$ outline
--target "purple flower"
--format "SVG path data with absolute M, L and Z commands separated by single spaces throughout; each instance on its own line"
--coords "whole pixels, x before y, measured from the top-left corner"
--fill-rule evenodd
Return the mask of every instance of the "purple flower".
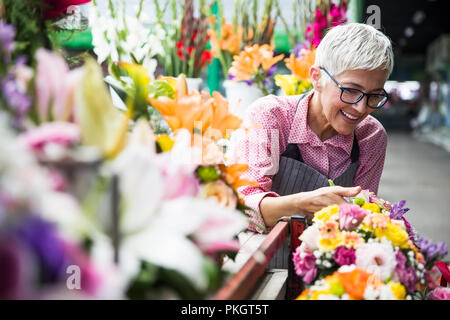
M 442 258 L 447 255 L 448 251 L 446 242 L 441 242 L 433 243 L 431 240 L 424 237 L 421 237 L 417 239 L 415 244 L 419 247 L 420 250 L 424 255 L 427 261 L 429 261 L 435 258 Z
M 9 107 L 16 117 L 16 123 L 20 124 L 21 119 L 28 111 L 31 105 L 31 101 L 29 97 L 24 93 L 20 91 L 17 85 L 15 77 L 11 74 L 10 74 L 0 82 L 0 94 L 3 98 L 7 105 Z
M 355 229 L 362 221 L 367 214 L 366 211 L 357 205 L 353 204 L 346 203 L 339 206 L 339 222 L 341 230 L 346 230 L 351 231 Z
M 417 286 L 417 280 L 415 272 L 412 267 L 407 267 L 406 264 L 407 260 L 404 254 L 399 250 L 395 254 L 397 263 L 394 270 L 394 279 L 400 281 L 405 287 L 408 292 L 414 292 Z
M 14 233 L 35 252 L 43 266 L 42 279 L 45 282 L 53 283 L 58 281 L 65 274 L 66 260 L 63 243 L 57 235 L 55 226 L 37 217 L 29 217 L 20 225 L 16 229 Z
M 334 259 L 338 265 L 351 265 L 355 263 L 356 259 L 355 251 L 352 249 L 347 249 L 344 247 L 339 247 L 335 250 Z
M 438 287 L 430 292 L 427 299 L 430 300 L 450 300 L 450 287 Z
M 266 77 L 270 77 L 274 74 L 277 69 L 277 67 L 275 63 L 274 65 L 269 68 L 266 73 Z
M 401 201 L 392 205 L 390 215 L 390 219 L 399 220 L 402 218 L 404 214 L 410 210 L 409 208 L 404 208 L 404 206 L 406 203 L 406 201 L 405 200 L 401 200 Z
M 4 55 L 4 63 L 7 64 L 10 62 L 10 58 L 11 54 L 15 48 L 14 40 L 15 36 L 15 30 L 13 26 L 11 25 L 6 24 L 4 21 L 0 21 L 0 49 L 3 51 Z
M 317 275 L 317 269 L 315 266 L 315 260 L 316 260 L 315 256 L 308 251 L 302 251 L 299 246 L 294 253 L 292 259 L 293 259 L 294 267 L 295 271 L 298 276 L 302 277 L 303 281 L 307 284 L 311 283 L 315 279 Z

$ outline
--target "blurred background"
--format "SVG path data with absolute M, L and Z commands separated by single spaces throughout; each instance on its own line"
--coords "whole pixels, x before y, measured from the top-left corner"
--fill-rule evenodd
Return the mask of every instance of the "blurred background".
M 410 210 L 407 216 L 422 235 L 450 244 L 450 194 L 448 185 L 450 180 L 450 24 L 448 20 L 449 0 L 400 0 L 396 1 L 380 0 L 350 0 L 347 12 L 348 21 L 372 24 L 383 32 L 392 40 L 395 56 L 394 70 L 385 87 L 391 98 L 386 107 L 372 114 L 384 125 L 388 133 L 389 141 L 384 171 L 379 190 L 380 196 L 393 202 L 405 199 Z M 285 28 L 281 20 L 277 19 L 274 35 L 275 51 L 288 54 L 291 50 Z M 208 68 L 206 85 L 211 91 L 215 90 L 224 91 L 221 81 L 219 62 L 215 58 Z M 75 51 L 91 48 L 89 30 L 67 40 L 66 47 Z M 277 0 L 285 22 L 290 27 L 294 19 L 291 0 Z M 143 13 L 149 24 L 155 23 L 154 1 L 144 1 Z M 234 0 L 223 1 L 223 14 L 229 22 L 233 19 Z M 139 0 L 127 0 L 127 10 L 135 11 Z M 108 0 L 96 0 L 97 5 L 107 11 Z

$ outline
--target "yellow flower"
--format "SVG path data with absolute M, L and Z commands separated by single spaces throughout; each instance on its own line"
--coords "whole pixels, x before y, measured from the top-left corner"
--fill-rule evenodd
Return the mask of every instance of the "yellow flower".
M 401 283 L 397 282 L 390 281 L 388 284 L 397 300 L 404 300 L 406 296 L 406 291 L 404 287 Z
M 345 292 L 345 291 L 344 287 L 340 284 L 339 279 L 337 276 L 338 275 L 331 275 L 324 278 L 324 279 L 327 283 L 330 289 L 329 289 L 332 294 L 338 296 L 342 296 Z
M 174 140 L 167 135 L 165 134 L 158 136 L 156 140 L 157 141 L 160 147 L 163 152 L 166 152 L 171 150 L 174 144 Z
M 381 212 L 380 208 L 377 204 L 373 203 L 366 203 L 361 207 L 364 209 L 370 210 L 371 211 L 375 213 L 379 213 Z
M 281 88 L 286 95 L 296 95 L 296 91 L 298 84 L 298 80 L 296 76 L 291 74 L 292 75 L 277 75 L 274 77 L 275 81 L 275 84 Z
M 406 231 L 404 230 L 399 226 L 395 224 L 390 223 L 385 227 L 387 228 L 376 228 L 375 231 L 375 236 L 379 239 L 383 239 L 381 238 L 385 237 L 390 241 L 392 242 L 394 246 L 399 246 L 397 247 L 403 248 L 407 246 L 408 239 L 408 235 Z
M 306 80 L 299 80 L 296 76 L 292 74 L 286 75 L 277 75 L 274 77 L 276 85 L 280 87 L 287 96 L 292 95 L 298 95 L 306 92 L 312 89 L 312 85 L 310 81 Z
M 296 299 L 297 300 L 310 300 L 311 293 L 311 289 L 307 289 L 303 291 Z
M 333 215 L 338 214 L 339 209 L 338 205 L 333 205 L 326 207 L 318 211 L 314 214 L 313 222 L 317 223 L 319 220 L 323 222 L 325 222 L 329 220 Z
M 332 295 L 332 292 L 328 290 L 319 290 L 314 292 L 313 292 L 310 299 L 313 300 L 318 300 L 320 295 Z
M 337 247 L 342 245 L 343 243 L 343 236 L 341 232 L 338 232 L 335 237 L 336 238 L 321 238 L 319 241 L 319 248 L 324 251 L 326 252 L 334 250 Z

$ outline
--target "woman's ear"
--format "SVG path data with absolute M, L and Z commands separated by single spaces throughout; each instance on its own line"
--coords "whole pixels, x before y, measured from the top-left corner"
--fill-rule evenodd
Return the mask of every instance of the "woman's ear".
M 316 66 L 312 66 L 309 71 L 310 81 L 311 81 L 315 91 L 321 92 L 322 88 L 322 85 L 320 80 L 321 76 L 321 72 L 320 68 Z

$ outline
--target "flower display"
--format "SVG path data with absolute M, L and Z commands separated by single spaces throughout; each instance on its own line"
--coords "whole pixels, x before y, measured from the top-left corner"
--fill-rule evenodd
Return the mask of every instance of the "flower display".
M 423 298 L 425 287 L 435 288 L 435 284 L 432 275 L 433 263 L 448 254 L 445 243 L 432 243 L 429 239 L 408 236 L 415 233 L 409 230 L 410 224 L 406 224 L 403 215 L 406 211 L 404 201 L 395 204 L 391 204 L 364 189 L 357 197 L 347 198 L 347 203 L 329 206 L 315 213 L 313 219 L 313 224 L 300 235 L 301 244 L 294 253 L 292 258 L 296 273 L 307 287 L 297 299 L 414 299 Z
M 232 66 L 228 71 L 229 76 L 234 82 L 245 81 L 250 85 L 254 82 L 258 87 L 265 94 L 270 94 L 266 87 L 268 77 L 272 76 L 276 68 L 275 64 L 281 60 L 284 56 L 283 54 L 275 56 L 269 45 L 266 44 L 262 45 L 255 44 L 255 45 L 246 47 L 238 55 L 234 57 L 234 61 L 232 62 Z

